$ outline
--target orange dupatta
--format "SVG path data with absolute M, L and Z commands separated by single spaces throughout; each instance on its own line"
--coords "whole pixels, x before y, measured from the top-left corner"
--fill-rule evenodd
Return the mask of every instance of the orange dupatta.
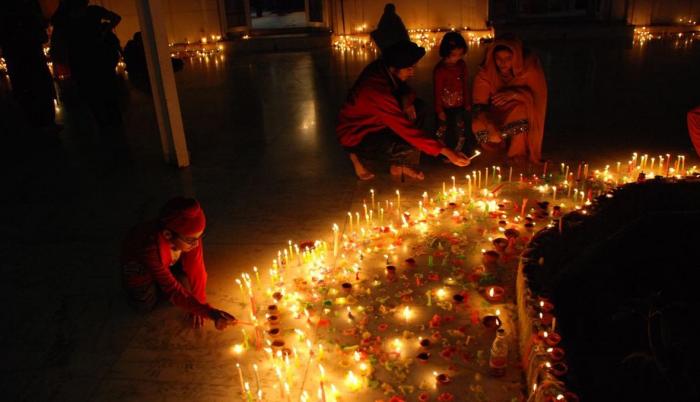
M 520 93 L 525 104 L 529 127 L 527 142 L 530 160 L 540 162 L 544 130 L 544 126 L 547 101 L 547 86 L 543 71 L 538 57 L 533 54 L 529 54 L 524 57 L 522 42 L 516 39 L 497 39 L 488 49 L 484 60 L 475 78 L 473 86 L 473 104 L 481 104 L 490 105 L 492 96 L 500 91 L 506 90 Z M 498 45 L 508 47 L 513 53 L 512 69 L 514 78 L 506 82 L 499 72 L 494 59 L 493 51 Z

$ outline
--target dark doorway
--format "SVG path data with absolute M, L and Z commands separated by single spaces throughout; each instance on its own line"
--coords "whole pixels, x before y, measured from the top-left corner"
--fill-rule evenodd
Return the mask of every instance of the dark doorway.
M 253 29 L 282 29 L 304 27 L 308 26 L 305 5 L 305 0 L 250 0 L 251 8 L 250 7 L 251 16 L 251 25 Z

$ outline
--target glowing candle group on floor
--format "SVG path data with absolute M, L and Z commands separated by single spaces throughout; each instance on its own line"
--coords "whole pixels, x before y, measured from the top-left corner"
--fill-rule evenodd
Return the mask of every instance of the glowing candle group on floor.
M 493 166 L 482 169 L 473 171 L 462 179 L 451 176 L 451 187 L 443 186 L 442 193 L 423 192 L 413 208 L 397 189 L 395 201 L 377 199 L 378 193 L 371 188 L 368 200 L 360 203 L 364 218 L 358 212 L 348 211 L 346 226 L 332 225 L 332 245 L 323 241 L 295 243 L 289 241 L 273 261 L 268 280 L 254 267 L 255 283 L 247 272 L 235 279 L 242 297 L 249 305 L 250 321 L 241 319 L 242 342 L 232 346 L 232 352 L 237 358 L 246 357 L 246 350 L 258 361 L 252 365 L 236 363 L 243 400 L 315 400 L 335 402 L 342 391 L 362 392 L 368 389 L 368 379 L 373 370 L 366 357 L 355 351 L 351 358 L 336 347 L 325 349 L 326 340 L 320 329 L 337 325 L 336 331 L 352 331 L 367 314 L 368 305 L 362 303 L 377 288 L 398 279 L 407 269 L 401 264 L 412 248 L 445 222 L 472 222 L 487 218 L 492 226 L 484 228 L 483 239 L 473 240 L 487 247 L 500 247 L 498 260 L 511 249 L 505 239 L 509 228 L 526 223 L 535 204 L 528 199 L 548 201 L 562 210 L 586 209 L 593 197 L 613 186 L 637 181 L 640 174 L 680 177 L 694 174 L 697 167 L 686 168 L 685 156 L 678 155 L 674 161 L 669 154 L 652 157 L 635 153 L 626 165 L 620 162 L 589 173 L 589 164 L 582 162 L 577 165 L 561 164 L 559 169 L 542 168 L 542 176 L 520 174 L 520 180 L 513 182 L 513 167 L 508 168 L 507 182 L 501 176 L 501 167 Z M 391 321 L 406 331 L 414 331 L 430 322 L 440 325 L 428 311 L 449 302 L 453 305 L 461 304 L 464 297 L 453 290 L 454 279 L 443 278 L 444 283 L 407 298 L 393 312 L 398 319 Z M 414 359 L 418 341 L 408 342 L 401 338 L 390 338 L 384 346 L 398 360 Z M 451 263 L 445 257 L 428 254 L 427 269 L 412 270 L 409 283 L 419 287 L 426 286 L 425 274 Z M 504 287 L 493 285 L 482 289 L 479 297 L 497 305 L 504 302 Z M 557 345 L 556 317 L 552 317 L 551 326 L 540 335 L 544 343 L 553 347 Z M 272 390 L 261 385 L 260 377 L 271 373 L 277 377 Z M 500 323 L 507 320 L 501 308 L 495 308 L 496 314 Z M 258 306 L 260 293 L 264 293 L 269 302 Z M 423 363 L 437 365 L 427 354 Z M 387 274 L 376 275 L 376 264 Z M 255 382 L 245 381 L 252 374 Z

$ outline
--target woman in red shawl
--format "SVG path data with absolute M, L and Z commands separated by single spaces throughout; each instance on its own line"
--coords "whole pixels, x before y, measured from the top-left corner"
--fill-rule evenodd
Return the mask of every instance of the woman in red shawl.
M 511 138 L 507 153 L 509 158 L 516 161 L 523 161 L 527 158 L 534 163 L 540 163 L 547 98 L 547 87 L 543 71 L 537 56 L 524 50 L 520 40 L 513 38 L 499 38 L 488 48 L 485 59 L 475 78 L 473 89 L 473 103 L 474 117 L 472 123 L 472 129 L 479 143 L 487 150 L 503 147 L 506 139 Z

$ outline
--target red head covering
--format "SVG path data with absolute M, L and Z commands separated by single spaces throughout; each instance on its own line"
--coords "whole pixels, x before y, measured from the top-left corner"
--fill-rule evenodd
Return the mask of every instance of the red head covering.
M 169 229 L 181 235 L 186 236 L 195 234 L 204 230 L 206 223 L 205 215 L 198 201 L 192 198 L 176 197 L 169 200 L 161 209 L 159 217 L 160 222 L 165 229 Z

